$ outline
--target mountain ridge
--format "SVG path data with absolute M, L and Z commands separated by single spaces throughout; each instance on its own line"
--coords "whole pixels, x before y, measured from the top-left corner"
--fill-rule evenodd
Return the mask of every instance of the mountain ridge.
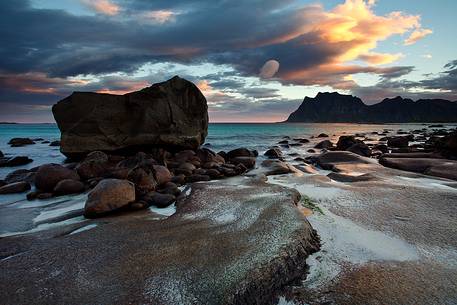
M 359 98 L 355 96 L 341 94 L 337 92 L 319 92 L 314 98 L 306 97 L 298 108 L 290 114 L 286 122 L 330 123 L 403 123 L 426 122 L 457 122 L 457 101 L 452 101 L 441 99 L 420 99 L 416 101 L 398 96 L 394 98 L 385 98 L 381 102 L 371 105 L 367 105 Z

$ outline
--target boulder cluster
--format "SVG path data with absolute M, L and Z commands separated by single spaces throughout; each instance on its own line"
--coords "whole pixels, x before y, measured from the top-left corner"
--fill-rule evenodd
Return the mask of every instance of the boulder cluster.
M 46 164 L 30 169 L 20 169 L 12 172 L 6 176 L 4 180 L 0 180 L 0 194 L 18 193 L 31 190 L 33 184 L 36 188 L 26 195 L 29 200 L 50 198 L 56 196 L 80 193 L 90 190 L 86 204 L 84 213 L 86 217 L 98 217 L 119 209 L 135 210 L 147 208 L 152 205 L 161 208 L 171 205 L 181 194 L 180 186 L 193 182 L 204 181 L 239 175 L 253 168 L 256 162 L 257 152 L 242 148 L 237 149 L 227 152 L 222 151 L 217 153 L 207 148 L 200 148 L 195 150 L 184 150 L 173 153 L 163 149 L 156 149 L 147 153 L 141 152 L 128 156 L 110 154 L 100 151 L 91 152 L 79 162 L 64 164 Z

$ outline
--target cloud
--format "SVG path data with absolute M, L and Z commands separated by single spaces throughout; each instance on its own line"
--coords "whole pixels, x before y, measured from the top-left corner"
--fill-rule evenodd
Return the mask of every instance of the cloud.
M 108 0 L 80 0 L 83 4 L 99 13 L 111 16 L 113 16 L 118 14 L 120 10 L 119 6 L 113 3 Z
M 154 23 L 162 24 L 168 22 L 174 21 L 178 13 L 174 12 L 170 10 L 154 10 L 156 11 L 152 11 L 144 12 L 141 16 L 148 21 L 150 21 Z
M 425 29 L 417 28 L 412 32 L 408 38 L 404 41 L 404 45 L 410 45 L 414 44 L 418 41 L 429 35 L 433 33 L 433 31 L 429 29 Z
M 370 52 L 365 54 L 361 54 L 358 58 L 370 64 L 377 65 L 379 65 L 391 63 L 397 60 L 403 56 L 403 54 L 399 53 L 395 54 Z
M 279 69 L 279 67 L 280 65 L 278 61 L 274 60 L 268 60 L 262 67 L 260 70 L 259 76 L 262 78 L 271 78 L 276 74 Z

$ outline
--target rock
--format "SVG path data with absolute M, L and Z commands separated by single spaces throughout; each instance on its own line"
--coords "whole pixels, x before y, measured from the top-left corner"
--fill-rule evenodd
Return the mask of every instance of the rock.
M 13 138 L 7 143 L 12 147 L 20 147 L 22 146 L 35 144 L 36 143 L 32 140 L 28 138 Z
M 43 304 L 159 304 L 163 305 L 182 304 L 269 304 L 277 292 L 289 283 L 301 280 L 307 269 L 306 258 L 319 249 L 319 237 L 297 206 L 297 192 L 287 188 L 262 182 L 253 183 L 251 179 L 242 179 L 243 189 L 235 187 L 239 182 L 224 179 L 206 186 L 197 184 L 188 197 L 182 199 L 174 216 L 153 221 L 150 213 L 140 213 L 98 223 L 97 227 L 79 234 L 39 240 L 35 244 L 24 238 L 10 241 L 16 248 L 28 250 L 2 261 L 0 278 L 4 286 L 3 294 L 8 296 L 6 304 L 21 304 L 26 300 L 37 300 Z M 179 282 L 179 289 L 172 294 L 168 288 Z M 35 288 L 43 284 L 45 278 L 47 293 Z M 60 275 L 53 277 L 49 276 L 54 270 L 61 270 Z M 11 238 L 3 238 L 3 245 L 6 249 Z M 80 287 L 92 283 L 89 291 Z M 24 291 L 17 292 L 17 287 L 23 287 Z
M 7 184 L 24 181 L 30 183 L 34 183 L 35 173 L 30 170 L 26 169 L 20 169 L 9 173 L 4 179 Z
M 88 194 L 88 198 L 85 204 L 84 212 L 84 216 L 88 218 L 93 218 L 102 216 L 108 213 L 130 205 L 128 204 L 135 201 L 135 187 L 133 183 L 127 180 L 113 179 L 105 179 L 100 181 L 94 189 Z
M 277 148 L 272 148 L 268 150 L 263 154 L 266 156 L 270 158 L 274 158 L 279 159 L 277 158 L 282 158 L 283 155 L 282 154 L 281 150 Z
M 170 172 L 167 167 L 160 165 L 154 165 L 153 167 L 154 171 L 154 175 L 158 185 L 160 185 L 165 184 L 171 181 L 172 177 L 172 176 Z
M 168 182 L 163 185 L 162 185 L 161 189 L 157 190 L 157 192 L 164 194 L 170 194 L 175 196 L 179 196 L 181 193 L 181 192 L 176 184 L 171 182 Z
M 329 140 L 325 140 L 323 141 L 322 141 L 317 144 L 316 144 L 314 148 L 321 149 L 328 149 L 332 147 L 333 147 L 333 143 Z
M 388 153 L 388 149 L 387 145 L 383 144 L 377 144 L 373 146 L 373 150 L 378 150 L 383 153 L 383 154 Z
M 56 147 L 60 146 L 61 144 L 61 142 L 59 141 L 52 141 L 49 145 L 49 146 Z
M 15 156 L 17 157 L 7 158 L 4 157 L 0 159 L 0 167 L 11 167 L 25 165 L 34 161 L 26 156 Z
M 174 195 L 168 194 L 163 194 L 156 192 L 150 192 L 143 197 L 142 200 L 146 201 L 149 205 L 153 205 L 159 208 L 163 208 L 167 207 L 176 201 L 176 197 Z
M 346 174 L 332 172 L 327 175 L 330 179 L 341 182 L 350 182 L 348 183 L 357 182 L 362 182 L 367 181 L 380 180 L 372 174 L 370 173 L 355 176 Z
M 379 161 L 380 164 L 384 166 L 401 170 L 408 171 L 430 175 L 448 179 L 457 180 L 457 161 L 453 160 L 442 159 L 428 158 L 390 158 L 382 157 Z
M 278 160 L 264 160 L 261 164 L 262 166 L 266 168 L 265 176 L 266 175 L 275 175 L 286 174 L 290 173 L 294 171 L 292 167 L 288 164 L 285 162 Z
M 61 165 L 55 164 L 46 164 L 41 166 L 40 166 L 36 174 L 35 179 L 35 185 L 39 190 L 43 191 L 52 192 L 59 181 L 66 180 L 64 179 L 80 180 L 79 175 L 73 170 L 67 168 Z
M 104 151 L 136 151 L 144 147 L 159 146 L 182 149 L 196 149 L 203 143 L 207 134 L 208 116 L 206 99 L 197 87 L 193 83 L 176 76 L 169 80 L 138 91 L 122 95 L 104 94 L 84 92 L 76 92 L 54 105 L 52 110 L 58 126 L 61 132 L 61 152 L 69 157 L 78 157 L 97 150 Z
M 246 148 L 239 148 L 232 150 L 227 153 L 227 158 L 224 159 L 232 159 L 238 157 L 256 157 L 256 156 L 254 152 L 249 150 Z
M 211 179 L 217 179 L 223 177 L 223 176 L 219 170 L 217 169 L 208 169 L 206 172 L 207 175 L 210 176 Z
M 236 165 L 240 164 L 244 165 L 247 169 L 250 169 L 254 167 L 256 162 L 256 158 L 254 157 L 235 157 L 230 159 L 230 162 Z
M 197 174 L 192 174 L 186 178 L 186 181 L 191 183 L 195 182 L 204 181 L 210 181 L 211 179 L 209 175 Z
M 282 140 L 277 143 L 279 144 L 289 144 L 289 141 L 287 140 Z
M 331 152 L 327 152 L 315 157 L 315 161 L 322 169 L 331 170 L 333 169 L 335 164 L 342 163 L 349 163 L 370 164 L 373 162 L 368 159 L 354 153 L 346 151 L 333 151 Z
M 336 149 L 339 150 L 345 151 L 346 150 L 356 143 L 360 142 L 361 141 L 354 138 L 356 137 L 352 136 L 348 136 L 342 135 L 344 136 L 340 136 L 338 141 L 336 145 Z
M 370 148 L 364 143 L 361 141 L 359 142 L 354 144 L 347 149 L 347 151 L 349 151 L 359 155 L 367 157 L 371 156 L 372 153 Z
M 307 164 L 303 165 L 295 165 L 294 167 L 303 172 L 309 174 L 318 174 L 318 172 L 314 166 Z
M 28 201 L 29 200 L 30 201 L 36 199 L 39 193 L 40 192 L 34 191 L 27 193 L 26 197 Z
M 51 198 L 54 196 L 53 193 L 47 192 L 43 192 L 45 193 L 38 193 L 36 197 L 38 199 L 43 200 Z
M 308 139 L 304 138 L 294 138 L 293 140 L 298 142 L 301 143 L 306 144 L 304 143 L 309 143 L 310 141 Z
M 178 185 L 182 185 L 185 184 L 185 180 L 186 176 L 182 174 L 180 175 L 172 176 L 171 181 L 172 182 Z
M 147 168 L 143 168 L 137 167 L 129 172 L 128 176 L 128 180 L 134 183 L 137 194 L 141 195 L 155 190 L 158 185 L 153 172 Z
M 320 134 L 316 137 L 319 138 L 329 137 L 327 134 L 323 133 Z
M 387 146 L 391 147 L 400 148 L 408 147 L 410 139 L 409 137 L 405 136 L 399 136 L 395 137 L 388 137 L 387 140 Z
M 69 179 L 65 179 L 58 182 L 53 191 L 56 195 L 62 195 L 79 193 L 84 192 L 85 188 L 85 185 L 81 181 Z
M 437 141 L 436 145 L 436 149 L 445 156 L 452 158 L 457 159 L 457 132 L 454 132 L 438 140 Z
M 99 151 L 95 151 L 88 154 L 86 158 L 80 163 L 76 166 L 76 170 L 79 175 L 83 180 L 87 180 L 92 178 L 104 176 L 108 171 L 109 159 L 107 154 L 103 152 Z
M 3 158 L 4 156 L 3 152 L 0 150 L 0 158 Z
M 21 193 L 27 191 L 31 189 L 31 185 L 27 182 L 23 181 L 19 182 L 16 182 L 4 185 L 5 186 L 0 187 L 0 194 L 6 194 Z
M 146 202 L 142 201 L 137 201 L 139 202 L 134 202 L 129 204 L 129 209 L 132 210 L 142 210 L 148 208 L 149 206 Z
M 184 150 L 175 154 L 174 159 L 177 162 L 181 163 L 188 162 L 191 158 L 195 156 L 197 154 L 192 150 Z
M 317 152 L 313 149 L 308 149 L 307 152 L 311 153 L 315 153 Z

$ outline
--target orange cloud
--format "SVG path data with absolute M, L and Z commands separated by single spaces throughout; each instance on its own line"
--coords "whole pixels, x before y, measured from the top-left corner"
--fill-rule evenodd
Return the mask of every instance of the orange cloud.
M 94 10 L 99 13 L 112 16 L 118 14 L 120 10 L 120 8 L 117 4 L 112 3 L 108 0 L 81 0 L 83 4 Z
M 309 85 L 330 85 L 336 88 L 348 88 L 352 85 L 356 85 L 355 81 L 346 76 L 358 73 L 380 73 L 384 71 L 372 66 L 392 63 L 402 57 L 402 53 L 379 53 L 374 51 L 378 43 L 394 35 L 401 35 L 413 31 L 407 41 L 411 44 L 432 32 L 421 28 L 420 15 L 409 15 L 396 11 L 383 16 L 376 15 L 373 9 L 376 1 L 370 0 L 347 0 L 342 4 L 329 11 L 325 11 L 322 6 L 314 5 L 309 9 L 305 9 L 300 12 L 303 20 L 303 25 L 299 24 L 294 31 L 275 39 L 279 41 L 286 39 L 302 39 L 302 45 L 318 45 L 333 50 L 335 54 L 329 57 L 325 62 L 303 68 L 297 65 L 279 73 L 279 77 L 293 83 Z M 366 65 L 356 66 L 347 64 L 353 60 L 360 60 Z M 277 58 L 280 62 L 282 58 Z
M 271 78 L 276 74 L 279 69 L 280 64 L 279 63 L 278 61 L 274 60 L 268 60 L 262 67 L 260 71 L 259 76 L 262 78 Z
M 410 35 L 404 42 L 405 45 L 411 45 L 415 43 L 426 36 L 432 33 L 433 33 L 433 31 L 429 29 L 423 29 L 417 28 L 419 29 L 414 30 Z
M 403 56 L 403 54 L 399 53 L 395 54 L 383 53 L 369 52 L 371 53 L 362 54 L 358 57 L 359 59 L 364 61 L 370 64 L 377 65 L 379 65 L 391 63 L 397 60 Z

